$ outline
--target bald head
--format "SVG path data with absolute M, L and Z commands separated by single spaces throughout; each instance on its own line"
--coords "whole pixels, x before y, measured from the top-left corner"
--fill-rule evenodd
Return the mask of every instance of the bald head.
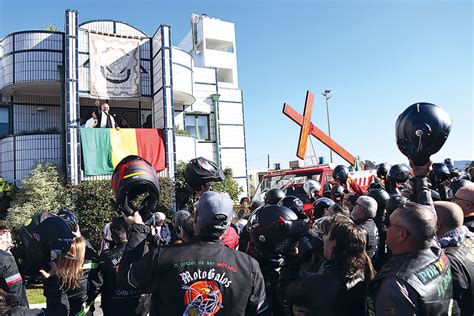
M 474 214 L 474 183 L 471 184 L 466 186 L 459 189 L 456 193 L 455 197 L 454 202 L 461 207 L 464 213 L 464 217 L 473 216 Z
M 464 215 L 462 210 L 460 206 L 456 204 L 451 202 L 441 201 L 437 201 L 433 203 L 437 214 L 437 218 L 438 230 L 437 232 L 438 236 L 442 236 L 448 232 L 459 227 L 463 226 Z

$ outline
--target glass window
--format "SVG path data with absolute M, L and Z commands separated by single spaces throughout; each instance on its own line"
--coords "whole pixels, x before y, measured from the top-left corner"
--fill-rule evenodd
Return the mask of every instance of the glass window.
M 185 118 L 185 130 L 189 132 L 194 136 L 199 139 L 204 140 L 210 140 L 209 125 L 209 119 L 208 115 L 196 115 L 190 114 L 192 115 L 186 115 Z
M 9 132 L 9 109 L 4 107 L 0 107 L 0 137 L 7 135 Z

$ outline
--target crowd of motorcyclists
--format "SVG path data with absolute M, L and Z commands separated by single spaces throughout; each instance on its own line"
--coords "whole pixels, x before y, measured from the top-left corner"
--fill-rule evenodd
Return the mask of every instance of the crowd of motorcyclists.
M 474 196 L 474 168 L 456 169 L 451 158 L 437 164 L 428 160 L 444 143 L 450 128 L 446 121 L 431 119 L 441 114 L 425 104 L 424 124 L 430 124 L 430 138 L 424 140 L 420 131 L 414 140 L 403 134 L 405 121 L 421 112 L 419 104 L 406 110 L 397 123 L 397 145 L 409 160 L 409 165 L 380 163 L 367 191 L 356 184 L 347 166 L 339 165 L 334 168 L 332 186 L 322 190 L 316 179 L 305 179 L 303 196 L 294 196 L 276 187 L 245 202 L 244 210 L 235 212 L 233 202 L 226 193 L 212 191 L 212 183 L 224 179 L 223 173 L 213 162 L 201 157 L 192 159 L 185 168 L 184 177 L 198 198 L 193 210 L 179 210 L 170 221 L 169 237 L 163 238 L 163 216 L 155 212 L 159 199 L 158 177 L 150 164 L 138 156 L 128 156 L 117 165 L 111 179 L 114 197 L 123 215 L 112 219 L 104 231 L 104 241 L 99 255 L 81 234 L 76 216 L 65 209 L 56 215 L 38 214 L 18 232 L 29 252 L 28 263 L 42 275 L 47 308 L 40 310 L 29 309 L 24 292 L 24 286 L 13 258 L 8 252 L 8 225 L 0 222 L 0 313 L 8 315 L 93 315 L 95 298 L 101 294 L 101 308 L 106 315 L 474 315 Z M 133 203 L 137 197 L 142 197 L 140 204 Z M 415 122 L 409 127 L 417 129 Z

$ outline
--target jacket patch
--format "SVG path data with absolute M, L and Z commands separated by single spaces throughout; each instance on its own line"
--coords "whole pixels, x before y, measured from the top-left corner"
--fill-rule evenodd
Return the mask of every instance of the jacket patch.
M 9 286 L 22 281 L 22 277 L 21 276 L 19 273 L 16 274 L 6 278 L 5 279 L 6 284 Z
M 448 261 L 448 260 L 447 256 L 443 252 L 439 259 L 432 263 L 426 266 L 417 272 L 415 274 L 421 282 L 425 285 L 433 280 L 443 273 L 446 269 Z
M 185 304 L 187 305 L 183 315 L 207 315 L 209 316 L 214 315 L 223 307 L 222 302 L 222 294 L 219 288 L 214 281 L 209 281 L 201 280 L 194 283 L 188 286 L 186 285 L 182 288 L 186 290 L 185 294 L 184 299 Z

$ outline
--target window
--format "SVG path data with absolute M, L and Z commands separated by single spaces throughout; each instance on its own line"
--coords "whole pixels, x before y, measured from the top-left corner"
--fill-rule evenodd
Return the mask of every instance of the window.
M 0 137 L 2 137 L 8 134 L 9 134 L 9 109 L 6 107 L 0 107 Z
M 198 139 L 203 140 L 210 140 L 209 127 L 209 115 L 203 115 L 189 114 L 185 116 L 185 130 L 189 132 Z

